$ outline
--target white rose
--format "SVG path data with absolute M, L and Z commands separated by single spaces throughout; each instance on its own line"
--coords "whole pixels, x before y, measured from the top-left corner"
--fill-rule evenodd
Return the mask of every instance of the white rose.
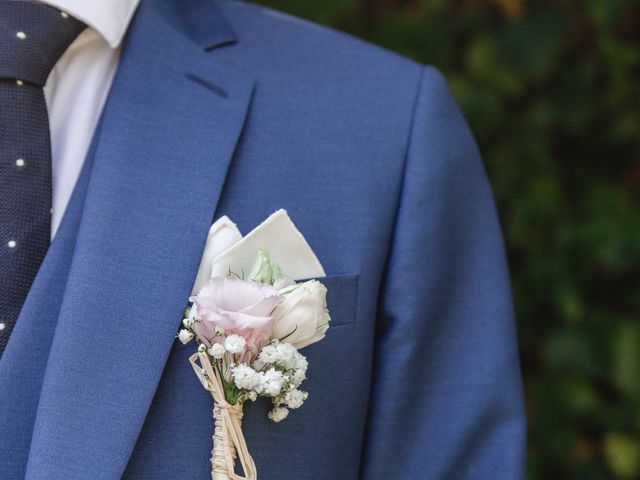
M 282 290 L 278 293 L 284 297 L 284 301 L 279 304 L 272 313 L 274 320 L 272 336 L 291 344 L 299 350 L 324 338 L 326 332 L 329 326 L 330 318 L 326 302 L 327 288 L 317 280 L 312 280 Z

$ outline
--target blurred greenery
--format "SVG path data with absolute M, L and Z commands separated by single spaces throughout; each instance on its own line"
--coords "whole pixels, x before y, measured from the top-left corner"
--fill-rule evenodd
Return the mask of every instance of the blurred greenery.
M 636 0 L 396 0 L 263 0 L 259 3 L 341 29 L 443 70 L 477 137 L 495 191 L 505 233 L 512 272 L 529 419 L 529 479 L 640 479 L 640 133 L 640 2 Z

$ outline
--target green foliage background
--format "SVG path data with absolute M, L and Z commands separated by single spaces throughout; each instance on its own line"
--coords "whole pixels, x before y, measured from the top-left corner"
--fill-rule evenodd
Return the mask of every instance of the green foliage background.
M 444 70 L 477 138 L 496 194 L 510 258 L 517 313 L 529 420 L 529 479 L 640 479 L 640 78 L 640 3 L 636 0 L 375 0 L 260 0 L 265 5 L 338 28 Z

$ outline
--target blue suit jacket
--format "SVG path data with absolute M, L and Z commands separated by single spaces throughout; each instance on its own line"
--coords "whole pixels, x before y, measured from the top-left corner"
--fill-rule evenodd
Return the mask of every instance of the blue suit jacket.
M 261 479 L 516 479 L 522 475 L 524 439 L 523 406 L 506 264 L 492 197 L 474 141 L 439 71 L 330 30 L 249 4 L 234 1 L 188 0 L 144 0 L 131 26 L 112 91 L 64 222 L 37 277 L 0 364 L 0 473 L 2 479 L 209 479 L 212 404 L 187 363 L 193 348 L 173 341 L 197 270 L 209 226 L 215 218 L 227 213 L 245 233 L 278 208 L 286 208 L 325 266 L 333 322 L 326 339 L 304 351 L 309 356 L 308 402 L 278 426 L 266 419 L 267 403 L 247 405 L 244 430 Z

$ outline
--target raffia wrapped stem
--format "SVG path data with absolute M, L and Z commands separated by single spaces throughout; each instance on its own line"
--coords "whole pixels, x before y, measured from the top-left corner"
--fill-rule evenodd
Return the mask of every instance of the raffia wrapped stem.
M 211 461 L 212 465 L 212 480 L 257 480 L 257 474 L 254 461 L 249 453 L 241 427 L 242 411 L 242 405 L 230 405 L 225 398 L 223 385 L 218 370 L 213 367 L 207 354 L 202 351 L 190 356 L 189 360 L 196 374 L 204 388 L 210 392 L 215 403 L 213 411 L 214 425 L 213 445 Z M 239 459 L 245 476 L 235 474 L 235 459 Z
M 224 450 L 225 439 L 223 422 L 222 409 L 216 404 L 213 410 L 214 428 L 212 456 L 211 455 L 212 473 L 212 480 L 230 480 Z M 243 414 L 242 405 L 234 406 L 230 406 L 226 408 L 230 415 L 237 418 L 237 422 L 241 427 L 241 422 Z M 234 463 L 237 458 L 237 451 L 234 444 L 230 444 L 229 451 Z

